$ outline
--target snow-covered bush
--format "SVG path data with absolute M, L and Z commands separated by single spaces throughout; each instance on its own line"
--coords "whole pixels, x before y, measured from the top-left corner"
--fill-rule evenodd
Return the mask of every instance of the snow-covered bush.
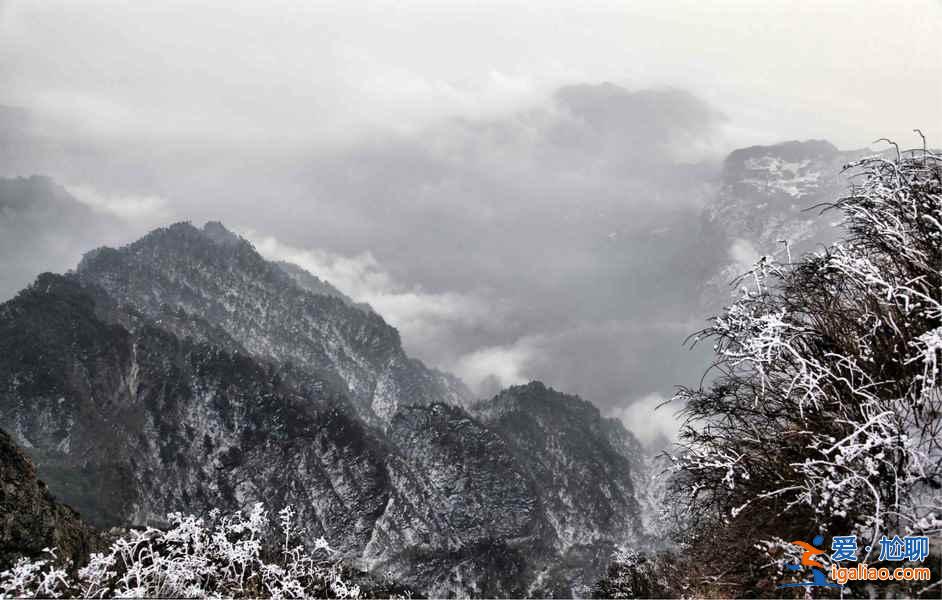
M 758 594 L 756 582 L 776 577 L 780 557 L 767 549 L 782 547 L 773 540 L 811 539 L 815 534 L 859 536 L 863 561 L 876 562 L 862 547 L 879 548 L 878 540 L 884 532 L 936 536 L 942 531 L 942 206 L 942 157 L 922 148 L 888 157 L 874 156 L 850 165 L 855 183 L 848 195 L 826 208 L 842 214 L 845 239 L 818 252 L 795 259 L 763 257 L 742 280 L 741 297 L 698 336 L 715 342 L 714 381 L 708 389 L 683 389 L 676 398 L 684 403 L 685 421 L 674 484 L 692 519 L 682 538 L 706 562 L 713 561 L 717 586 L 724 582 Z
M 605 576 L 598 582 L 593 591 L 593 597 L 617 599 L 683 597 L 688 595 L 684 582 L 687 572 L 677 556 L 665 551 L 647 554 L 619 547 L 612 557 Z
M 360 598 L 360 588 L 345 581 L 342 563 L 323 538 L 317 539 L 314 548 L 308 549 L 297 542 L 299 531 L 294 523 L 294 511 L 288 506 L 278 513 L 278 536 L 271 528 L 266 510 L 259 502 L 246 514 L 223 516 L 213 510 L 208 520 L 176 513 L 167 516 L 171 526 L 166 530 L 153 529 L 134 530 L 113 542 L 107 552 L 93 554 L 88 564 L 74 570 L 73 575 L 55 563 L 54 551 L 50 550 L 50 558 L 32 561 L 23 558 L 11 569 L 0 574 L 0 594 L 4 597 L 71 597 L 94 598 L 117 597 L 204 598 L 258 597 L 275 598 Z

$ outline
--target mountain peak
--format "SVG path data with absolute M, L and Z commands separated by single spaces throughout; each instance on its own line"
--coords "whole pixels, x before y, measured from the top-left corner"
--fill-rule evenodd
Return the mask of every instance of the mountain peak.
M 509 387 L 490 400 L 480 404 L 482 410 L 522 410 L 530 412 L 561 411 L 561 414 L 582 415 L 590 421 L 597 421 L 600 417 L 600 412 L 596 406 L 576 395 L 566 394 L 558 391 L 537 380 L 533 380 L 526 384 Z
M 159 227 L 145 235 L 140 241 L 160 234 L 164 232 L 173 233 L 179 235 L 197 235 L 200 233 L 200 229 L 193 225 L 191 221 L 187 220 L 175 222 L 163 227 Z
M 608 419 L 602 418 L 597 407 L 575 395 L 562 394 L 537 380 L 527 384 L 510 387 L 493 398 L 474 406 L 473 415 L 500 435 L 522 463 L 532 479 L 545 486 L 543 507 L 552 522 L 557 524 L 555 544 L 563 553 L 576 546 L 589 547 L 605 540 L 617 543 L 636 543 L 641 533 L 638 504 L 635 499 L 632 470 L 640 461 L 640 453 L 635 450 L 632 435 L 623 429 L 617 432 Z M 564 477 L 558 475 L 574 464 L 580 465 Z
M 545 385 L 542 381 L 536 380 L 532 380 L 526 384 L 515 386 L 511 386 L 508 390 L 523 390 L 542 393 L 547 392 L 556 392 L 553 388 Z
M 166 305 L 219 327 L 252 355 L 279 363 L 290 363 L 329 374 L 346 383 L 346 389 L 361 415 L 371 422 L 387 422 L 401 403 L 424 404 L 439 400 L 464 405 L 469 395 L 464 387 L 405 356 L 397 330 L 386 323 L 379 315 L 354 305 L 352 301 L 315 279 L 264 259 L 249 242 L 228 230 L 219 222 L 211 221 L 199 229 L 186 221 L 153 231 L 134 243 L 116 250 L 104 248 L 85 256 L 77 272 L 82 281 L 98 284 L 122 304 L 128 304 L 151 319 L 159 319 Z
M 182 221 L 154 231 L 132 244 L 89 252 L 74 275 L 41 275 L 30 289 L 0 307 L 0 390 L 0 423 L 38 457 L 51 487 L 95 524 L 161 524 L 167 511 L 185 510 L 203 514 L 214 506 L 232 510 L 260 500 L 296 506 L 310 536 L 324 535 L 337 548 L 438 598 L 473 590 L 484 596 L 562 596 L 587 593 L 601 573 L 598 558 L 617 544 L 635 543 L 644 536 L 632 480 L 635 463 L 629 446 L 587 401 L 558 392 L 538 380 L 508 389 L 480 408 L 469 407 L 471 394 L 455 377 L 430 369 L 405 354 L 397 332 L 377 314 L 351 305 L 306 270 L 266 261 L 250 244 L 215 221 L 199 227 Z
M 211 242 L 213 246 L 233 248 L 243 246 L 252 247 L 247 241 L 227 228 L 220 221 L 207 221 L 201 229 L 188 221 L 182 221 L 155 229 L 137 241 L 131 244 L 132 247 L 166 243 L 171 242 L 175 243 L 184 240 L 199 243 Z M 173 243 L 167 245 L 173 248 Z
M 841 151 L 829 141 L 822 139 L 810 139 L 808 140 L 791 140 L 769 145 L 755 145 L 735 150 L 726 158 L 727 162 L 738 162 L 750 157 L 764 155 L 772 155 L 791 160 L 798 160 L 808 158 L 827 158 L 837 154 Z
M 202 232 L 212 240 L 220 245 L 236 245 L 244 242 L 245 240 L 225 227 L 220 221 L 208 221 L 203 225 Z

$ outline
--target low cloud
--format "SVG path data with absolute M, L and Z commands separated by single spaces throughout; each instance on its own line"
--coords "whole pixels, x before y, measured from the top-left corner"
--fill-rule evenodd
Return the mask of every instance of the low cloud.
M 523 339 L 507 346 L 492 346 L 479 349 L 460 357 L 451 369 L 482 397 L 493 395 L 500 389 L 513 385 L 525 383 L 531 378 L 529 365 L 537 349 L 532 339 Z
M 156 226 L 171 220 L 173 216 L 169 203 L 165 198 L 155 195 L 128 195 L 114 194 L 103 192 L 89 185 L 70 185 L 65 188 L 73 195 L 76 200 L 98 212 L 117 217 L 125 221 L 142 222 Z
M 417 286 L 397 283 L 370 252 L 352 256 L 345 256 L 317 249 L 302 249 L 285 244 L 270 236 L 262 236 L 250 231 L 243 234 L 267 259 L 291 262 L 327 281 L 357 302 L 367 303 L 386 320 L 400 331 L 408 350 L 417 350 L 420 357 L 428 359 L 429 350 L 449 342 L 446 338 L 456 329 L 483 327 L 495 316 L 495 308 L 484 298 L 452 292 L 430 293 Z
M 677 406 L 670 403 L 663 395 L 655 393 L 647 395 L 611 412 L 611 416 L 620 419 L 627 429 L 633 433 L 643 445 L 650 449 L 660 449 L 677 440 L 680 425 L 680 421 L 677 414 Z
M 118 196 L 102 194 L 90 186 L 64 187 L 47 177 L 34 176 L 27 178 L 0 178 L 0 301 L 7 299 L 34 280 L 43 271 L 62 272 L 74 268 L 84 253 L 98 246 L 125 244 L 144 234 L 147 230 L 170 220 L 171 213 L 160 199 L 142 195 Z
M 401 332 L 406 352 L 432 366 L 457 373 L 483 398 L 503 386 L 538 379 L 606 409 L 651 393 L 669 394 L 674 385 L 696 382 L 705 359 L 682 348 L 684 337 L 701 326 L 695 308 L 706 260 L 700 234 L 700 209 L 711 193 L 719 162 L 699 159 L 713 157 L 724 117 L 702 100 L 677 88 L 632 89 L 610 84 L 566 86 L 533 100 L 529 106 L 440 118 L 421 128 L 381 133 L 338 148 L 276 151 L 263 145 L 147 143 L 91 145 L 77 153 L 69 146 L 18 143 L 8 165 L 18 173 L 39 163 L 59 180 L 80 183 L 72 188 L 83 208 L 119 223 L 126 233 L 152 220 L 219 220 L 246 235 L 266 257 L 295 263 L 373 308 Z
M 537 379 L 606 407 L 655 392 L 663 393 L 698 376 L 701 354 L 685 352 L 681 342 L 701 325 L 691 315 L 704 265 L 699 239 L 699 212 L 717 168 L 715 162 L 690 163 L 714 155 L 713 142 L 724 117 L 697 97 L 677 89 L 631 90 L 612 84 L 565 86 L 534 107 L 488 118 L 445 119 L 413 135 L 386 136 L 304 163 L 300 185 L 310 192 L 304 202 L 275 197 L 252 226 L 250 238 L 265 255 L 295 263 L 330 282 L 356 300 L 366 302 L 401 331 L 407 352 L 436 367 L 454 372 L 483 397 L 504 386 Z

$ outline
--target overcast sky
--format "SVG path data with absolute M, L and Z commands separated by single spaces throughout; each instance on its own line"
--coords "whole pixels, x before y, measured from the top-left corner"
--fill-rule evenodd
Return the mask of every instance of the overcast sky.
M 695 301 L 710 252 L 697 245 L 699 210 L 715 191 L 712 183 L 724 154 L 739 146 L 821 137 L 847 149 L 865 146 L 878 136 L 909 140 L 913 126 L 923 128 L 933 140 L 942 137 L 942 2 L 644 2 L 359 2 L 283 1 L 121 2 L 0 0 L 0 105 L 26 109 L 0 120 L 0 136 L 29 130 L 3 149 L 0 175 L 49 174 L 92 210 L 122 225 L 71 231 L 67 222 L 48 224 L 58 242 L 55 252 L 19 242 L 2 245 L 9 274 L 16 247 L 34 253 L 29 263 L 64 270 L 90 245 L 124 239 L 175 219 L 218 219 L 247 236 L 269 257 L 292 259 L 377 309 L 402 331 L 407 351 L 436 366 L 456 372 L 482 393 L 537 377 L 562 390 L 580 393 L 610 413 L 636 423 L 678 383 L 694 384 L 705 357 L 681 350 L 680 341 L 704 319 Z M 9 278 L 4 298 L 25 282 L 19 271 Z
M 871 141 L 872 130 L 894 137 L 910 131 L 914 123 L 937 123 L 942 94 L 938 41 L 942 32 L 942 5 L 937 1 L 679 1 L 379 2 L 303 0 L 114 2 L 65 0 L 3 1 L 0 74 L 3 102 L 40 108 L 101 134 L 278 139 L 287 138 L 345 141 L 378 128 L 413 131 L 444 116 L 491 116 L 538 102 L 560 84 L 609 81 L 634 87 L 683 86 L 737 118 L 730 124 L 735 140 L 826 137 L 840 146 L 858 147 Z

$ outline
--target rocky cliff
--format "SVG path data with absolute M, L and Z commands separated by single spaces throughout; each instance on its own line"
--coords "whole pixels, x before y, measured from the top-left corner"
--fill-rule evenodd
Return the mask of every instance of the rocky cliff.
M 45 547 L 57 549 L 57 557 L 74 567 L 82 564 L 96 547 L 99 541 L 96 533 L 83 523 L 76 511 L 56 500 L 42 481 L 38 479 L 34 464 L 16 445 L 6 432 L 0 430 L 0 571 L 9 568 L 18 557 L 49 558 L 44 552 Z

